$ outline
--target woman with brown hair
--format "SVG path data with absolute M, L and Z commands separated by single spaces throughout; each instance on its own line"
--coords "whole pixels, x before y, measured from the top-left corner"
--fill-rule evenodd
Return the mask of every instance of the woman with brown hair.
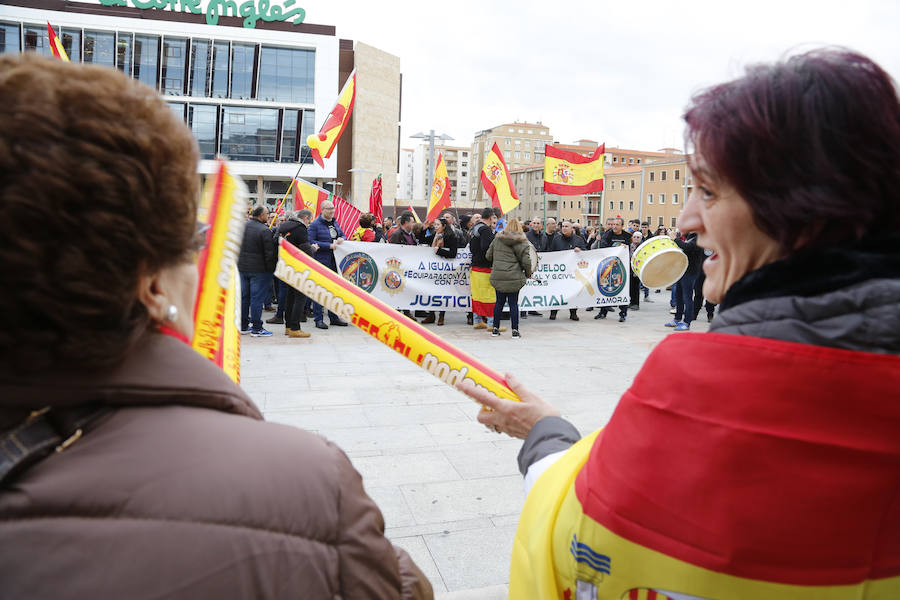
M 198 154 L 195 139 L 154 91 L 113 69 L 68 63 L 31 54 L 0 57 L 0 279 L 4 284 L 0 311 L 11 316 L 0 331 L 0 541 L 1 595 L 13 598 L 161 597 L 172 598 L 431 598 L 431 587 L 406 554 L 386 541 L 381 513 L 364 491 L 360 477 L 341 450 L 317 435 L 264 421 L 258 408 L 226 375 L 189 346 L 198 273 L 193 254 L 197 248 Z
M 491 335 L 495 337 L 500 335 L 500 320 L 504 307 L 508 303 L 513 338 L 520 338 L 519 323 L 518 294 L 537 266 L 537 256 L 533 247 L 526 237 L 520 221 L 512 217 L 504 230 L 495 236 L 486 253 L 486 258 L 492 263 L 490 282 L 496 291 L 497 299 L 495 303 Z
M 442 217 L 435 220 L 433 223 L 434 234 L 431 245 L 436 255 L 448 259 L 456 258 L 458 250 L 459 241 L 451 225 L 445 218 Z M 425 324 L 435 323 L 435 311 L 429 311 L 429 313 L 421 323 Z M 445 311 L 441 310 L 438 314 L 437 319 L 437 325 L 442 327 L 445 323 Z
M 363 213 L 359 219 L 359 225 L 350 237 L 350 241 L 357 241 L 372 242 L 376 241 L 375 229 L 375 224 L 376 220 L 373 214 L 369 213 Z

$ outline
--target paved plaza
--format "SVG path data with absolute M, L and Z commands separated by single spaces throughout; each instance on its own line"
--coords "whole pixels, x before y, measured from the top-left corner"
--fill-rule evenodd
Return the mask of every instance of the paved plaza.
M 313 333 L 311 339 L 286 338 L 283 325 L 266 326 L 276 334 L 270 338 L 242 337 L 242 385 L 270 420 L 317 432 L 341 446 L 363 476 L 367 492 L 379 505 L 385 517 L 387 537 L 408 551 L 432 583 L 438 598 L 461 600 L 465 598 L 505 598 L 512 541 L 525 494 L 515 460 L 522 441 L 491 432 L 475 421 L 479 406 L 354 327 L 317 330 L 310 321 L 302 328 Z M 662 326 L 670 318 L 667 292 L 650 294 L 654 303 L 642 303 L 640 311 L 631 311 L 627 323 L 619 323 L 615 312 L 603 320 L 594 320 L 595 312 L 577 311 L 582 320 L 573 323 L 564 309 L 553 322 L 547 317 L 530 317 L 521 323 L 522 339 L 512 339 L 506 330 L 499 339 L 465 325 L 465 313 L 448 313 L 445 327 L 427 326 L 453 344 L 502 373 L 509 372 L 553 404 L 585 434 L 605 424 L 652 347 L 667 335 L 682 335 Z M 693 331 L 706 331 L 708 326 L 704 310 L 693 327 Z

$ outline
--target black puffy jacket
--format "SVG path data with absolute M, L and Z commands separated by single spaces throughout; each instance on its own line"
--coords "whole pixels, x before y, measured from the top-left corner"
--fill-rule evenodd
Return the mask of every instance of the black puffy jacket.
M 674 241 L 686 255 L 688 259 L 688 267 L 684 275 L 693 276 L 700 273 L 705 257 L 704 249 L 697 245 L 697 233 L 691 233 L 686 237 L 685 241 L 676 238 Z
M 276 246 L 274 233 L 267 226 L 258 220 L 250 218 L 245 226 L 242 245 L 238 261 L 238 271 L 248 273 L 273 273 L 276 265 Z

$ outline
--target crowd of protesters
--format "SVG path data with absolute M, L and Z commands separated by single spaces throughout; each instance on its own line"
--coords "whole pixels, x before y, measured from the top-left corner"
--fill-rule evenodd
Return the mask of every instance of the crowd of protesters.
M 652 232 L 648 222 L 633 218 L 626 224 L 622 217 L 609 217 L 597 228 L 564 219 L 534 217 L 524 224 L 515 219 L 505 220 L 497 208 L 462 214 L 446 211 L 439 218 L 422 223 L 412 211 L 405 211 L 396 218 L 386 217 L 379 223 L 371 212 L 361 215 L 357 229 L 348 236 L 335 221 L 333 203 L 326 202 L 319 217 L 315 218 L 309 210 L 290 212 L 273 217 L 263 205 L 250 210 L 239 263 L 242 287 L 242 310 L 241 333 L 264 338 L 273 334 L 263 327 L 262 312 L 276 312 L 265 324 L 285 324 L 285 336 L 308 339 L 310 333 L 301 330 L 301 324 L 312 318 L 315 328 L 325 330 L 332 326 L 348 326 L 336 315 L 329 311 L 327 324 L 322 307 L 273 276 L 278 239 L 282 237 L 333 270 L 337 270 L 333 248 L 346 240 L 431 247 L 437 256 L 449 259 L 456 258 L 458 250 L 468 246 L 472 254 L 470 277 L 473 289 L 472 312 L 467 313 L 467 324 L 477 329 L 488 330 L 495 336 L 506 330 L 499 321 L 508 313 L 513 337 L 520 337 L 519 321 L 530 316 L 543 317 L 542 312 L 518 310 L 518 293 L 537 266 L 536 252 L 577 251 L 626 245 L 631 257 L 640 244 L 656 236 L 668 236 L 683 250 L 688 258 L 688 268 L 680 280 L 665 290 L 655 289 L 656 294 L 667 292 L 672 319 L 664 325 L 678 331 L 687 331 L 705 307 L 708 321 L 713 319 L 716 305 L 704 299 L 702 291 L 704 250 L 697 245 L 695 233 L 685 236 L 661 225 Z M 618 311 L 618 322 L 626 322 L 629 310 L 640 310 L 640 302 L 654 302 L 651 292 L 631 269 L 630 303 L 614 307 L 600 307 L 594 319 L 605 319 L 610 312 Z M 404 315 L 423 324 L 445 325 L 445 311 L 404 311 Z M 577 309 L 570 308 L 569 319 L 580 321 Z M 558 311 L 550 310 L 549 319 L 556 320 Z M 497 239 L 505 246 L 498 249 Z M 524 248 L 530 248 L 527 258 Z

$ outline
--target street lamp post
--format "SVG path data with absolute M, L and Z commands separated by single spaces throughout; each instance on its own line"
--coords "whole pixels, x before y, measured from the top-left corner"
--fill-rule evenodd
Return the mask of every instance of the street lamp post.
M 429 161 L 429 168 L 425 169 L 424 193 L 424 200 L 427 208 L 431 185 L 431 181 L 429 181 L 429 175 L 432 175 L 435 168 L 434 160 L 434 152 L 435 148 L 434 143 L 435 139 L 445 140 L 451 140 L 455 139 L 446 134 L 436 135 L 433 129 L 427 134 L 419 132 L 409 137 L 416 139 L 427 139 L 429 143 L 430 158 Z
M 354 200 L 354 205 L 359 209 L 359 188 L 363 186 L 359 185 L 353 184 Z M 348 169 L 348 173 L 355 173 L 370 174 L 375 172 L 367 169 L 359 168 Z
M 324 182 L 326 186 L 330 186 L 332 189 L 332 195 L 335 197 L 339 197 L 340 193 L 343 183 L 335 180 L 333 181 Z

